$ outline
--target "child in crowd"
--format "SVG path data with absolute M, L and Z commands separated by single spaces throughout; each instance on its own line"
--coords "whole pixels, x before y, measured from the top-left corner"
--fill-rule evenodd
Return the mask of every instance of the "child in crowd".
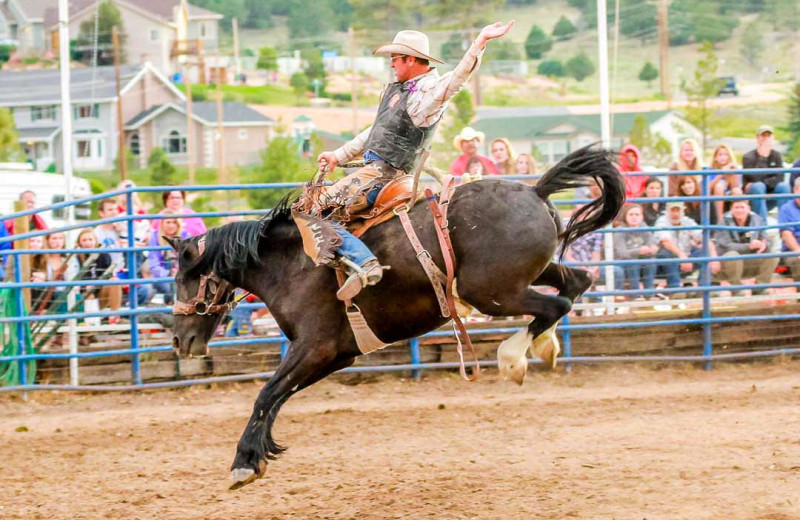
M 648 259 L 654 258 L 659 248 L 656 243 L 654 233 L 650 231 L 628 231 L 614 234 L 614 246 L 615 258 L 621 260 Z M 642 283 L 641 288 L 647 290 L 654 288 L 654 280 L 657 266 L 654 262 L 645 264 L 627 264 L 623 266 L 625 279 L 629 284 L 631 290 L 639 290 Z M 622 210 L 621 228 L 633 228 L 648 227 L 644 221 L 644 213 L 642 207 L 637 204 L 626 205 Z M 638 300 L 645 299 L 639 295 Z
M 653 227 L 660 216 L 664 214 L 665 206 L 665 202 L 647 202 L 642 205 L 644 214 L 644 220 L 648 227 Z M 659 179 L 655 177 L 648 177 L 645 182 L 643 198 L 659 198 L 663 197 L 663 185 Z
M 163 218 L 158 230 L 153 230 L 149 243 L 149 247 L 168 246 L 169 250 L 151 250 L 148 254 L 148 263 L 150 267 L 151 273 L 154 278 L 174 277 L 178 266 L 176 253 L 167 240 L 177 238 L 185 239 L 190 237 L 182 228 L 180 219 L 175 216 L 170 218 Z M 173 304 L 175 288 L 173 283 L 158 282 L 153 284 L 154 292 L 164 294 L 164 304 L 169 305 Z M 171 217 L 174 213 L 167 211 L 163 214 Z
M 93 252 L 94 253 L 81 253 L 71 256 L 67 270 L 67 278 L 73 280 L 97 280 L 114 278 L 111 272 L 112 262 L 110 254 Z M 104 285 L 99 287 L 95 286 L 87 286 L 80 289 L 81 296 L 85 301 L 99 299 L 99 309 L 108 307 L 112 310 L 117 310 L 121 307 L 122 293 L 121 286 Z M 99 247 L 98 240 L 94 230 L 90 228 L 86 228 L 79 233 L 75 249 L 94 249 Z M 119 316 L 113 316 L 108 319 L 111 324 L 119 322 Z
M 714 196 L 737 195 L 742 195 L 741 174 L 731 173 L 733 174 L 718 174 L 710 181 L 709 188 L 709 192 Z M 722 144 L 715 148 L 712 157 L 711 170 L 734 170 L 739 169 L 735 159 L 734 153 L 728 145 Z M 719 200 L 713 202 L 718 222 L 721 222 L 726 208 L 730 206 L 729 202 Z
M 68 267 L 67 257 L 61 253 L 35 254 L 32 263 L 32 281 L 37 282 L 63 281 Z M 53 313 L 59 313 L 66 312 L 66 287 L 50 287 L 43 289 L 32 289 L 32 297 L 33 313 L 38 314 L 46 314 L 51 308 Z M 55 232 L 46 236 L 43 248 L 56 250 L 65 249 L 66 238 L 64 232 Z M 30 249 L 34 249 L 32 239 Z

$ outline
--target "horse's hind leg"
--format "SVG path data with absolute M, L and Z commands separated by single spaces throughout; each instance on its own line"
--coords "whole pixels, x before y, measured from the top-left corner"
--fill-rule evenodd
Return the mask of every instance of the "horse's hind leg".
M 274 441 L 272 435 L 272 426 L 282 405 L 295 393 L 334 372 L 351 364 L 358 350 L 343 352 L 334 341 L 324 342 L 310 340 L 307 342 L 295 340 L 292 344 L 287 355 L 274 375 L 261 391 L 254 405 L 253 413 L 239 441 L 235 458 L 231 470 L 232 488 L 238 488 L 260 478 L 266 470 L 267 461 L 280 455 L 285 449 Z

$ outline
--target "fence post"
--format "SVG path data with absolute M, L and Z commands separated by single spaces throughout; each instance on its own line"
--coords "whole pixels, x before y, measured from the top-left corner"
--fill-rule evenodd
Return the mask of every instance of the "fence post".
M 18 356 L 22 356 L 26 354 L 26 336 L 25 332 L 26 322 L 20 321 L 16 323 L 17 331 Z M 14 290 L 16 306 L 16 313 L 18 317 L 22 317 L 25 311 L 24 290 L 20 288 Z M 22 359 L 18 360 L 19 380 L 19 384 L 23 386 L 27 384 L 27 380 L 26 361 Z M 21 255 L 17 255 L 16 261 L 14 263 L 14 279 L 15 283 L 22 283 L 22 269 Z
M 571 334 L 569 329 L 565 329 L 561 328 L 562 335 L 563 357 L 567 359 L 564 364 L 565 372 L 570 373 L 573 365 L 568 360 L 572 357 L 571 344 Z M 562 325 L 569 327 L 569 313 L 563 317 L 562 321 Z
M 285 341 L 281 343 L 281 352 L 280 352 L 282 361 L 285 358 L 288 353 L 290 343 L 289 341 Z
M 130 281 L 138 277 L 138 272 L 135 252 L 132 250 L 134 246 L 135 242 L 133 211 L 134 206 L 133 201 L 133 192 L 129 191 L 126 195 L 126 205 L 128 240 L 126 256 L 128 269 L 129 303 L 130 309 L 136 311 L 138 304 L 138 293 L 136 285 Z M 131 335 L 131 349 L 135 350 L 139 348 L 139 338 L 138 317 L 135 313 L 130 315 Z M 139 352 L 132 353 L 132 379 L 134 384 L 141 385 L 142 381 Z
M 415 337 L 416 338 L 411 339 L 409 343 L 411 364 L 414 365 L 420 365 L 420 359 L 419 338 Z M 417 369 L 411 371 L 412 378 L 418 381 L 421 377 L 421 371 Z
M 709 196 L 709 179 L 707 174 L 702 174 L 701 193 L 703 199 L 701 203 L 702 249 L 702 257 L 709 257 L 709 251 L 710 231 L 708 227 L 710 223 L 710 206 L 711 202 L 706 198 Z M 703 356 L 711 356 L 713 351 L 712 342 L 712 324 L 708 321 L 704 321 L 702 326 L 703 330 Z M 703 261 L 701 264 L 700 275 L 700 287 L 706 289 L 711 286 L 710 261 Z M 702 316 L 706 320 L 711 319 L 710 292 L 706 290 L 702 292 L 703 309 Z M 712 363 L 707 360 L 704 364 L 704 370 L 712 370 Z

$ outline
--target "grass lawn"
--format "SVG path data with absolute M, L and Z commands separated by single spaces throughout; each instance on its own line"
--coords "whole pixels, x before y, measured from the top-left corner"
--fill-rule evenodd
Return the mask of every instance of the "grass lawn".
M 308 105 L 308 101 L 305 97 L 298 99 L 293 90 L 281 85 L 250 86 L 246 85 L 223 85 L 222 90 L 225 101 L 236 101 L 248 104 L 281 105 L 288 106 L 299 106 Z M 209 85 L 192 84 L 193 101 L 215 100 L 216 85 Z M 178 85 L 180 89 L 185 92 L 185 85 Z

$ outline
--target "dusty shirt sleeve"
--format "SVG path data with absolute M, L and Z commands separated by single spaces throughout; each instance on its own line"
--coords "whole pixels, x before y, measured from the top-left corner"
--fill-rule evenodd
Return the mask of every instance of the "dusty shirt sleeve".
M 369 135 L 372 125 L 363 131 L 356 137 L 333 152 L 338 163 L 346 163 L 364 152 L 365 144 Z

